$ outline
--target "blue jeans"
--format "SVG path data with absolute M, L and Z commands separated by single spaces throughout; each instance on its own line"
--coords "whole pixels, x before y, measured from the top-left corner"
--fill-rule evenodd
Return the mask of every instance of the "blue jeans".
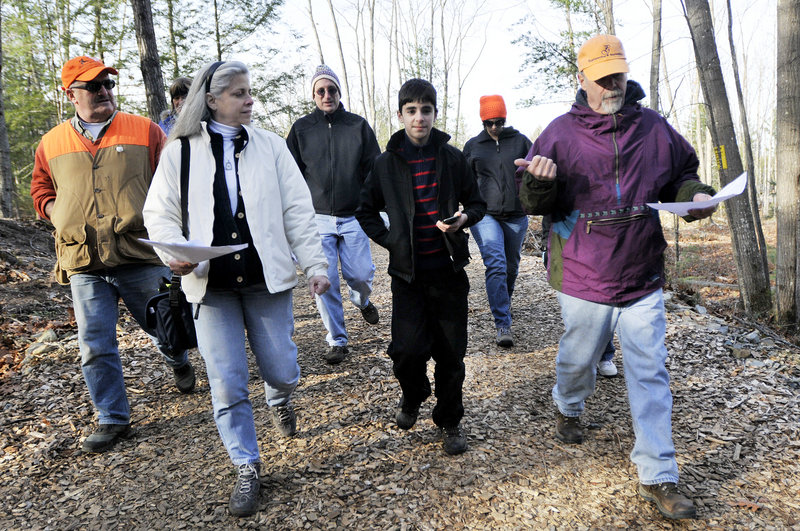
M 678 481 L 678 470 L 673 442 L 671 425 L 672 397 L 665 362 L 667 355 L 665 344 L 666 319 L 663 301 L 663 293 L 660 289 L 639 299 L 620 306 L 595 303 L 558 293 L 565 330 L 560 342 L 556 363 L 556 384 L 552 391 L 552 396 L 561 413 L 569 417 L 577 417 L 583 412 L 585 399 L 594 392 L 596 375 L 595 366 L 606 348 L 616 328 L 620 342 L 627 389 L 635 437 L 631 458 L 637 468 L 640 481 L 644 484 Z
M 479 222 L 470 228 L 480 250 L 485 267 L 485 283 L 488 301 L 494 318 L 496 328 L 510 328 L 512 323 L 510 311 L 511 300 L 518 271 L 521 249 L 526 233 L 528 225 L 527 215 L 507 220 L 498 220 L 487 213 Z
M 82 372 L 101 424 L 126 424 L 131 421 L 116 333 L 116 327 L 119 315 L 119 299 L 121 298 L 136 321 L 150 337 L 168 365 L 172 367 L 182 367 L 188 360 L 186 352 L 175 355 L 161 344 L 146 325 L 145 308 L 148 299 L 158 293 L 160 278 L 172 276 L 168 267 L 155 265 L 126 265 L 94 272 L 73 274 L 70 278 L 70 283 L 81 355 Z
M 316 296 L 317 307 L 327 332 L 326 340 L 330 346 L 345 346 L 349 342 L 345 326 L 339 275 L 339 261 L 341 261 L 341 273 L 349 288 L 349 298 L 356 307 L 362 309 L 368 305 L 371 292 L 375 268 L 371 255 L 369 240 L 354 216 L 340 217 L 318 214 L 315 216 L 325 255 L 328 262 L 328 276 L 331 286 L 322 296 Z
M 245 341 L 246 337 L 264 383 L 267 405 L 272 406 L 283 405 L 288 402 L 299 380 L 300 368 L 297 362 L 297 348 L 292 339 L 294 324 L 292 309 L 292 289 L 271 295 L 264 284 L 237 289 L 227 290 L 207 289 L 197 315 L 196 326 L 199 350 L 205 362 L 210 387 L 215 422 L 224 445 L 234 466 L 260 461 L 252 407 L 249 397 L 249 374 Z

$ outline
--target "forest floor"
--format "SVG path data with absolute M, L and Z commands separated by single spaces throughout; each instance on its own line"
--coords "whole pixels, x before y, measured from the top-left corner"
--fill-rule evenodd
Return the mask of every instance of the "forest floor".
M 616 358 L 620 376 L 599 379 L 583 418 L 593 426 L 582 446 L 566 445 L 553 438 L 554 360 L 562 327 L 558 305 L 538 256 L 524 255 L 513 301 L 515 346 L 506 350 L 494 346 L 495 332 L 484 291 L 483 266 L 475 247 L 468 271 L 471 284 L 464 427 L 468 436 L 469 451 L 456 457 L 445 455 L 426 402 L 416 427 L 405 433 L 392 420 L 400 392 L 387 357 L 391 301 L 385 250 L 375 247 L 376 276 L 373 300 L 381 311 L 381 323 L 369 327 L 350 303 L 345 306 L 352 353 L 340 366 L 327 366 L 322 359 L 325 331 L 302 279 L 295 293 L 296 334 L 302 377 L 295 396 L 299 433 L 292 439 L 281 438 L 272 427 L 259 379 L 253 375 L 250 384 L 264 470 L 259 512 L 251 518 L 233 519 L 226 506 L 235 475 L 215 429 L 203 361 L 195 351 L 190 355 L 198 370 L 198 389 L 188 397 L 177 393 L 170 372 L 127 313 L 119 321 L 119 341 L 136 435 L 103 455 L 82 454 L 80 441 L 95 429 L 95 415 L 82 377 L 69 289 L 52 282 L 52 239 L 46 222 L 0 221 L 0 529 L 433 529 L 605 528 L 694 529 L 798 529 L 800 521 L 800 349 L 765 323 L 747 321 L 737 308 L 736 274 L 725 222 L 681 224 L 681 266 L 672 267 L 667 291 L 669 368 L 674 396 L 673 428 L 683 492 L 696 500 L 698 519 L 674 522 L 662 518 L 654 506 L 637 496 L 637 473 L 629 458 L 633 442 L 621 355 Z M 774 246 L 775 222 L 764 227 Z M 666 259 L 675 259 L 672 245 Z

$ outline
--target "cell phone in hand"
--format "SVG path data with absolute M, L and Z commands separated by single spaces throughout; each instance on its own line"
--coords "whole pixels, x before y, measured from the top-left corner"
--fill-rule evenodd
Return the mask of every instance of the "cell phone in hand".
M 450 217 L 443 220 L 441 221 L 445 224 L 449 225 L 453 224 L 459 220 L 460 216 L 461 215 L 457 215 Z

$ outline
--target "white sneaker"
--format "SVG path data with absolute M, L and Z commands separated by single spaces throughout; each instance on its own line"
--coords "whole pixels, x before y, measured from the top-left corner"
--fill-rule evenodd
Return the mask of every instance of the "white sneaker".
M 597 366 L 597 372 L 601 375 L 605 377 L 612 377 L 617 375 L 618 371 L 615 365 L 610 359 L 606 361 L 600 361 Z

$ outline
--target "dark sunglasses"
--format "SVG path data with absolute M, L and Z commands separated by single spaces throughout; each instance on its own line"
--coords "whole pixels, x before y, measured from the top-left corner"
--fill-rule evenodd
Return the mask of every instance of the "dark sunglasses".
M 332 97 L 334 97 L 338 94 L 338 90 L 335 86 L 331 86 L 326 88 L 322 87 L 316 90 L 316 94 L 322 98 L 325 94 L 326 90 Z
M 496 120 L 485 120 L 483 121 L 483 125 L 488 128 L 491 128 L 495 126 L 499 127 L 503 127 L 505 123 L 505 119 L 498 119 Z
M 102 87 L 108 90 L 112 90 L 116 86 L 116 82 L 113 80 L 107 79 L 99 82 L 97 81 L 91 81 L 87 82 L 83 85 L 74 85 L 70 86 L 70 89 L 81 89 L 86 90 L 91 93 L 95 93 L 99 92 Z

